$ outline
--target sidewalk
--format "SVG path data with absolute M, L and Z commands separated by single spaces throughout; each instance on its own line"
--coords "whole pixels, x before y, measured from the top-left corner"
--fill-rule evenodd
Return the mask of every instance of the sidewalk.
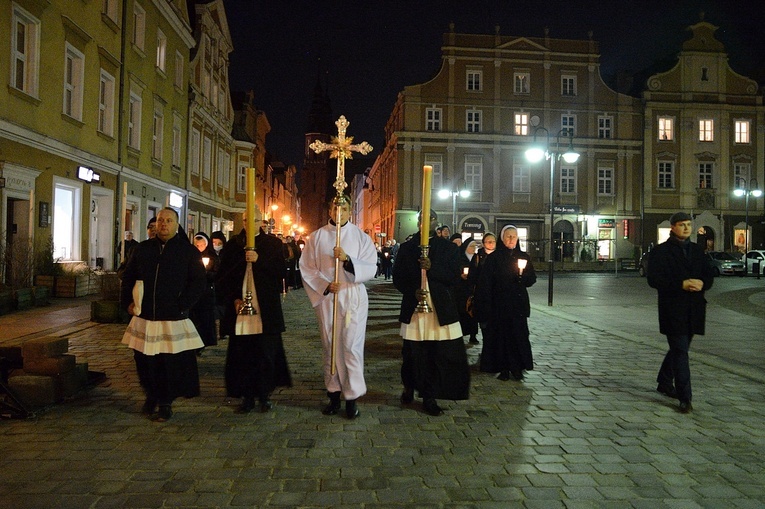
M 581 324 L 564 314 L 535 307 L 530 322 L 536 367 L 523 383 L 498 381 L 491 375 L 473 371 L 470 401 L 444 401 L 446 415 L 430 418 L 418 405 L 400 406 L 400 342 L 397 319 L 400 296 L 388 281 L 370 282 L 370 313 L 366 350 L 367 395 L 360 400 L 361 416 L 355 421 L 320 414 L 325 400 L 317 325 L 304 291 L 292 291 L 284 298 L 288 332 L 283 336 L 295 386 L 274 394 L 275 410 L 266 414 L 234 415 L 237 402 L 226 399 L 223 382 L 226 342 L 206 350 L 199 363 L 202 397 L 177 401 L 171 422 L 156 424 L 138 415 L 142 399 L 130 351 L 119 342 L 125 325 L 55 322 L 51 330 L 70 339 L 70 350 L 96 370 L 106 372 L 108 379 L 87 393 L 37 413 L 36 419 L 0 421 L 0 508 L 156 508 L 163 507 L 402 508 L 752 508 L 765 506 L 765 411 L 762 384 L 691 357 L 694 380 L 694 413 L 685 416 L 675 411 L 676 403 L 655 392 L 654 376 L 663 355 L 662 345 L 643 344 Z M 73 308 L 49 309 L 82 321 L 84 301 Z M 16 327 L 42 322 L 44 311 L 32 310 Z M 0 337 L 6 337 L 6 315 L 0 318 Z M 475 364 L 481 346 L 467 350 Z

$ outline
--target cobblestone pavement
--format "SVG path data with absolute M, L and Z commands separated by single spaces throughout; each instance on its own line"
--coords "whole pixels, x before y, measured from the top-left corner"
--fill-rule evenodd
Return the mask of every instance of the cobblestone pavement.
M 474 369 L 470 401 L 442 402 L 448 411 L 441 417 L 427 416 L 417 403 L 402 407 L 399 402 L 400 341 L 397 320 L 399 296 L 389 282 L 375 281 L 369 284 L 371 296 L 366 353 L 367 395 L 360 400 L 361 416 L 354 421 L 320 414 L 326 396 L 321 375 L 320 344 L 314 316 L 303 290 L 289 292 L 284 301 L 289 330 L 283 337 L 295 385 L 274 394 L 275 409 L 269 413 L 234 414 L 237 402 L 226 399 L 223 382 L 226 341 L 205 351 L 199 362 L 203 396 L 175 402 L 173 419 L 166 423 L 152 423 L 138 413 L 143 400 L 130 351 L 119 342 L 125 325 L 93 324 L 72 310 L 73 324 L 46 332 L 69 337 L 71 353 L 108 377 L 104 382 L 66 402 L 38 411 L 33 419 L 0 421 L 0 508 L 158 508 L 162 507 L 401 508 L 765 508 L 765 412 L 762 383 L 691 358 L 694 381 L 694 412 L 688 416 L 676 412 L 676 403 L 655 392 L 654 376 L 663 354 L 663 344 L 648 346 L 580 324 L 536 305 L 530 322 L 536 367 L 523 382 L 503 382 Z M 468 348 L 471 363 L 476 364 L 480 346 Z M 24 316 L 33 321 L 39 309 Z

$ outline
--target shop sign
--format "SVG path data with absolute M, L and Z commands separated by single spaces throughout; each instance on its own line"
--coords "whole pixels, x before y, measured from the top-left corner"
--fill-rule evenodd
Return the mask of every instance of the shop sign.
M 598 219 L 598 227 L 601 228 L 615 228 L 615 219 L 611 218 L 609 219 Z
M 469 217 L 464 220 L 461 226 L 461 230 L 463 231 L 480 233 L 485 231 L 485 227 L 482 221 L 477 218 L 473 217 Z

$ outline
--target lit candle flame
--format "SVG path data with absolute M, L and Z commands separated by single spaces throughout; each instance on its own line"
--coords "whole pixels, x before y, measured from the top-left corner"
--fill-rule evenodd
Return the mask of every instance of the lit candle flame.
M 202 257 L 202 260 L 205 267 L 207 267 L 209 263 L 210 259 L 209 257 Z
M 528 260 L 520 258 L 522 259 L 518 259 L 518 266 L 520 274 L 522 274 L 523 271 L 527 265 L 527 261 Z

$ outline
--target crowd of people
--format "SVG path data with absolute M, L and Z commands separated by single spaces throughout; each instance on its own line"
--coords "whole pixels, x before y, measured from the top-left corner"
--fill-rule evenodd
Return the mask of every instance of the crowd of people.
M 437 417 L 446 411 L 437 400 L 468 400 L 471 376 L 465 347 L 482 342 L 479 371 L 497 374 L 497 379 L 523 381 L 525 372 L 535 369 L 528 324 L 531 308 L 527 289 L 536 283 L 536 273 L 530 256 L 521 250 L 517 227 L 505 224 L 498 237 L 487 231 L 480 240 L 451 233 L 449 226 L 439 225 L 435 211 L 417 221 L 426 225 L 400 245 L 392 238 L 381 247 L 349 220 L 352 206 L 347 197 L 336 197 L 330 204 L 329 222 L 305 239 L 288 236 L 281 240 L 270 232 L 266 221 L 261 222 L 253 246 L 247 246 L 247 220 L 244 214 L 242 231 L 227 240 L 223 232 L 197 233 L 190 240 L 178 223 L 178 213 L 171 208 L 162 209 L 147 226 L 147 241 L 125 245 L 126 257 L 120 269 L 122 308 L 132 317 L 122 340 L 133 350 L 138 377 L 146 398 L 141 412 L 158 422 L 170 420 L 174 399 L 199 395 L 198 357 L 221 338 L 228 338 L 224 383 L 229 397 L 242 399 L 236 413 L 272 410 L 271 393 L 278 387 L 291 386 L 291 376 L 281 335 L 286 330 L 281 296 L 288 291 L 304 287 L 319 322 L 323 355 L 323 374 L 328 400 L 321 413 L 329 416 L 339 413 L 344 399 L 346 417 L 353 420 L 361 414 L 356 401 L 368 392 L 364 375 L 364 346 L 369 302 L 364 282 L 383 275 L 402 295 L 399 317 L 402 341 L 401 404 L 410 405 L 419 396 L 424 412 Z M 692 411 L 688 351 L 693 334 L 704 334 L 704 292 L 714 280 L 697 246 L 690 242 L 690 216 L 684 213 L 673 214 L 670 240 L 656 248 L 647 282 L 658 290 L 661 332 L 667 335 L 669 349 L 657 378 L 659 392 L 680 401 L 680 412 Z M 424 242 L 420 232 L 428 232 Z

